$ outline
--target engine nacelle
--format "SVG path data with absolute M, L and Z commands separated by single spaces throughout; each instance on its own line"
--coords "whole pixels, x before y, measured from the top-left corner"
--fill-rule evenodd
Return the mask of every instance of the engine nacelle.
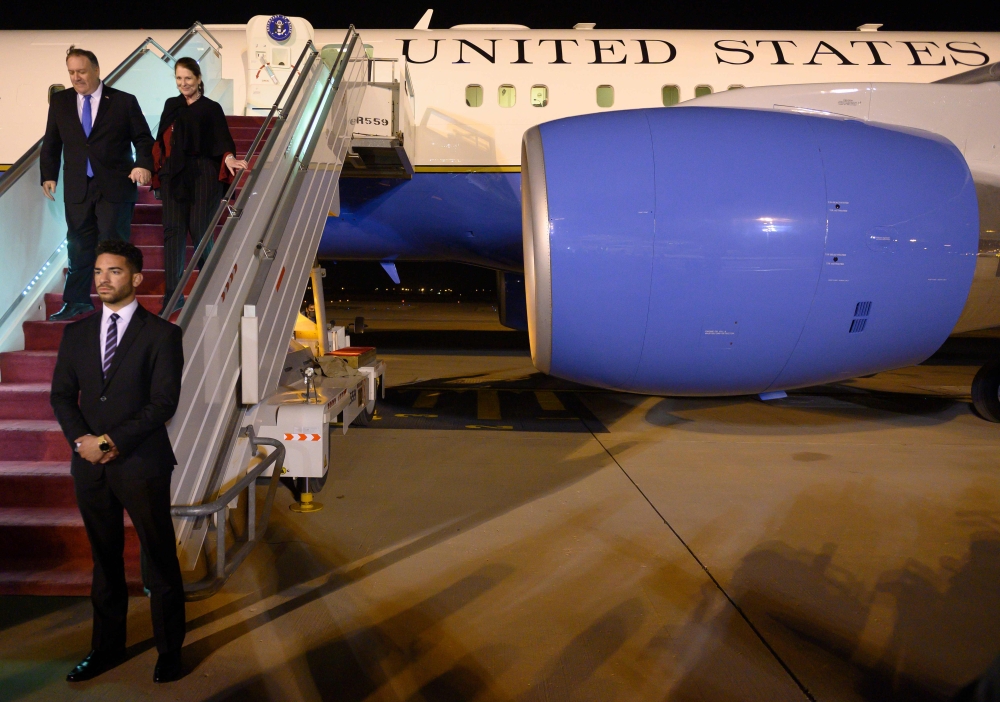
M 562 119 L 529 129 L 522 144 L 522 199 L 525 276 L 532 359 L 538 369 L 558 377 L 607 388 L 657 394 L 714 395 L 757 393 L 835 381 L 922 362 L 940 346 L 956 323 L 969 291 L 979 246 L 976 191 L 964 158 L 951 142 L 930 133 L 833 118 L 750 110 L 691 107 L 622 111 Z

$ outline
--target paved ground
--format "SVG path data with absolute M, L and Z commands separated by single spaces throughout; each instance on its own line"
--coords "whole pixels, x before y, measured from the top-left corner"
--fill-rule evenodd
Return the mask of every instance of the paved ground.
M 808 389 L 767 405 L 754 398 L 668 399 L 589 391 L 536 376 L 525 353 L 502 342 L 487 350 L 387 349 L 390 392 L 371 427 L 332 437 L 335 465 L 316 514 L 292 514 L 288 492 L 281 492 L 267 540 L 218 596 L 190 606 L 186 659 L 192 671 L 183 681 L 156 689 L 150 680 L 154 658 L 146 600 L 135 599 L 130 620 L 131 660 L 97 680 L 70 688 L 61 677 L 89 648 L 89 603 L 76 599 L 0 598 L 0 699 L 365 700 L 943 700 L 1000 654 L 1000 427 L 974 417 L 966 402 L 974 366 L 967 353 L 941 354 L 931 364 L 840 385 Z

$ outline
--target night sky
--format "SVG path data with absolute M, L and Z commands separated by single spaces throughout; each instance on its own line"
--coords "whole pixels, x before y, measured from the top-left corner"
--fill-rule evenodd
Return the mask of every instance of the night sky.
M 0 29 L 139 28 L 184 28 L 199 20 L 205 23 L 244 23 L 251 15 L 280 13 L 305 17 L 317 28 L 339 28 L 351 23 L 358 27 L 385 28 L 412 27 L 429 5 L 436 9 L 431 28 L 443 28 L 462 23 L 520 23 L 535 28 L 569 28 L 577 22 L 596 22 L 599 28 L 805 29 L 824 30 L 851 30 L 863 23 L 884 23 L 884 30 L 1000 31 L 1000 12 L 986 10 L 984 6 L 968 2 L 933 6 L 909 2 L 787 2 L 659 2 L 650 0 L 617 2 L 485 1 L 447 3 L 427 0 L 420 4 L 370 0 L 349 2 L 304 0 L 206 0 L 178 2 L 75 0 L 71 2 L 4 2 Z

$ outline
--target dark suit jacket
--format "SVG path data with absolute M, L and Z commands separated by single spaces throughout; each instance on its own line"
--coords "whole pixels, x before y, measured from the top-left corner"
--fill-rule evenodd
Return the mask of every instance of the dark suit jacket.
M 86 137 L 77 110 L 77 92 L 71 88 L 53 94 L 50 102 L 46 129 L 40 156 L 41 181 L 59 180 L 60 154 L 64 157 L 64 198 L 67 203 L 80 203 L 85 199 L 87 188 L 86 164 L 88 157 L 104 199 L 111 202 L 135 202 L 137 198 L 137 186 L 128 177 L 134 167 L 141 167 L 153 171 L 152 150 L 153 138 L 135 97 L 131 94 L 116 90 L 105 85 L 90 137 Z M 132 145 L 135 145 L 136 159 L 132 158 Z
M 122 477 L 146 478 L 170 472 L 176 463 L 165 424 L 175 413 L 179 399 L 183 365 L 182 331 L 179 327 L 151 314 L 140 306 L 136 310 L 117 348 L 107 380 L 103 378 L 100 352 L 102 315 L 97 313 L 66 327 L 58 354 L 51 392 L 51 402 L 62 430 L 74 449 L 72 472 L 75 477 L 100 476 L 102 470 L 119 471 Z M 75 453 L 75 439 L 87 434 L 99 436 L 107 433 L 120 453 L 119 457 L 103 466 L 90 463 Z

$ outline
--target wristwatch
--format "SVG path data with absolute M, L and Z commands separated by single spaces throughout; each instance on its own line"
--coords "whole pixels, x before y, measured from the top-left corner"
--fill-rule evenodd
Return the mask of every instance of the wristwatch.
M 104 453 L 109 453 L 112 449 L 111 444 L 107 435 L 103 435 L 99 444 L 99 449 Z

